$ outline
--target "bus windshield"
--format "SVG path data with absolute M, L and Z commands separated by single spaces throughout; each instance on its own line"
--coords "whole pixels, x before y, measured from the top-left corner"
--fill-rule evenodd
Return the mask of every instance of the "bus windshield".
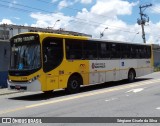
M 39 64 L 41 63 L 40 60 L 40 45 L 38 44 L 30 44 L 28 45 L 20 45 L 16 46 L 14 45 L 11 50 L 12 53 L 11 58 L 11 65 L 10 69 L 13 70 L 13 69 L 16 70 L 29 70 L 36 69 L 40 68 L 41 65 Z

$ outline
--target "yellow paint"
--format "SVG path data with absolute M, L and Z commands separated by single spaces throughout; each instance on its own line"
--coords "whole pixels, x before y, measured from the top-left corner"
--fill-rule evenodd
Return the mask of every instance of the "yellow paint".
M 59 88 L 58 85 L 58 75 L 57 77 L 55 76 L 47 76 L 46 80 L 47 82 L 46 81 L 47 85 L 47 89 L 49 90 L 58 89 Z

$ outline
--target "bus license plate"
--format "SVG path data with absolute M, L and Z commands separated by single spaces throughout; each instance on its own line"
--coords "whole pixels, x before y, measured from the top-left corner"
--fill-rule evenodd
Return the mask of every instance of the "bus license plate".
M 15 89 L 19 89 L 18 90 L 22 87 L 20 85 L 16 85 L 15 88 Z

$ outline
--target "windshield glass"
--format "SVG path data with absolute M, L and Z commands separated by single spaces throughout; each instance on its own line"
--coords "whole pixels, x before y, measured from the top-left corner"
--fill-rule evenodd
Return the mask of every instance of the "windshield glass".
M 34 69 L 38 69 L 40 66 L 40 46 L 35 44 L 36 45 L 25 45 L 12 47 L 11 65 L 11 69 L 25 70 L 25 69 L 29 70 Z
M 40 48 L 40 45 L 38 36 L 34 35 L 30 35 L 26 34 L 28 35 L 20 35 L 15 37 L 11 39 L 11 55 L 10 70 L 30 70 L 37 69 L 41 67 Z

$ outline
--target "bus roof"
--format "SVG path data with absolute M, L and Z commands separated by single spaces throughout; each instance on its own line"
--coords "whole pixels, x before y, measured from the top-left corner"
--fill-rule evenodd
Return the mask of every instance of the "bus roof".
M 25 33 L 21 33 L 17 35 L 30 34 L 36 34 L 43 35 L 47 37 L 47 36 L 54 37 L 63 38 L 74 39 L 87 40 L 94 41 L 107 42 L 114 43 L 112 42 L 117 43 L 132 44 L 139 45 L 152 45 L 150 44 L 138 43 L 128 42 L 122 41 L 108 40 L 95 38 L 91 38 L 86 36 L 78 36 L 67 34 L 59 34 L 53 33 L 39 32 L 23 32 Z
M 95 39 L 90 39 L 88 40 L 95 41 L 107 42 L 114 43 L 120 43 L 129 44 L 142 45 L 152 45 L 150 44 L 140 43 L 136 43 L 123 41 L 109 40 L 102 39 L 94 38 Z
M 18 35 L 29 34 L 37 34 L 47 36 L 48 36 L 52 37 L 50 36 L 54 37 L 65 38 L 76 39 L 80 39 L 84 40 L 82 39 L 87 40 L 91 37 L 83 36 L 77 36 L 69 34 L 61 34 L 53 33 L 39 32 L 25 32 L 23 33 L 18 34 Z M 16 35 L 16 36 L 17 36 L 17 35 Z

